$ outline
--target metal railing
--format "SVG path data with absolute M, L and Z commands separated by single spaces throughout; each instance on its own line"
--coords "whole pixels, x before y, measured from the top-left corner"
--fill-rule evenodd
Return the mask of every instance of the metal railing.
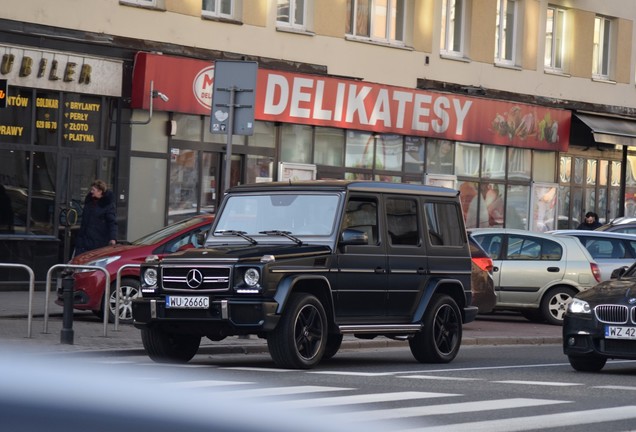
M 27 337 L 30 338 L 32 337 L 32 320 L 33 316 L 32 309 L 33 305 L 34 287 L 34 281 L 35 279 L 33 270 L 28 266 L 23 264 L 7 263 L 0 263 L 0 268 L 19 268 L 23 269 L 27 271 L 29 275 L 29 297 L 28 304 L 27 327 Z
M 115 331 L 119 330 L 118 329 L 119 323 L 119 313 L 121 286 L 121 273 L 123 269 L 130 268 L 139 268 L 142 266 L 139 264 L 125 264 L 120 267 L 117 272 L 116 279 L 116 295 L 115 312 L 116 310 L 115 317 Z
M 53 266 L 48 270 L 46 280 L 46 294 L 45 299 L 44 322 L 44 333 L 48 333 L 48 327 L 49 305 L 51 274 L 54 269 L 68 268 L 79 269 L 99 270 L 103 272 L 105 276 L 104 305 L 103 303 L 103 336 L 107 337 L 107 330 L 109 315 L 110 280 L 110 274 L 105 268 L 97 266 L 85 265 L 62 264 L 58 264 Z

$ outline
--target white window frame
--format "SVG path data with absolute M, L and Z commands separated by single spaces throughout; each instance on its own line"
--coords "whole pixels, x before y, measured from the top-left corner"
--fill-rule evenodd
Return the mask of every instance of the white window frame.
M 165 10 L 165 0 L 119 0 L 119 3 L 123 5 L 142 7 L 147 8 L 154 9 Z
M 201 2 L 202 12 L 202 17 L 215 18 L 222 18 L 226 19 L 235 20 L 237 15 L 237 2 L 234 0 L 230 0 L 230 9 L 231 9 L 229 14 L 221 12 L 222 8 L 222 4 L 223 0 L 211 0 L 214 4 L 214 10 L 203 9 L 203 1 Z
M 313 5 L 313 0 L 277 0 L 277 14 L 276 23 L 278 27 L 283 27 L 301 31 L 307 31 L 309 27 L 308 19 L 309 15 L 308 11 Z M 279 11 L 281 7 L 286 5 L 288 5 L 288 12 L 287 19 L 280 19 Z M 303 14 L 300 18 L 300 22 L 296 22 L 296 13 L 299 6 L 302 7 Z
M 469 0 L 443 0 L 442 5 L 442 12 L 440 50 L 444 54 L 454 56 L 463 57 L 465 52 L 466 18 L 466 2 Z M 459 14 L 459 19 L 456 18 Z
M 565 64 L 565 44 L 566 22 L 566 10 L 555 6 L 548 6 L 546 14 L 546 24 L 545 45 L 546 51 L 544 57 L 544 66 L 549 70 L 564 72 Z M 552 14 L 552 21 L 549 20 L 550 11 Z
M 593 78 L 605 80 L 609 80 L 611 73 L 612 35 L 613 28 L 611 19 L 603 16 L 595 16 L 593 50 L 593 67 L 592 74 Z
M 389 45 L 405 46 L 407 37 L 407 26 L 406 17 L 409 16 L 409 9 L 411 0 L 349 0 L 348 5 L 352 9 L 348 11 L 349 23 L 349 31 L 347 35 L 352 38 L 356 39 L 391 44 Z M 361 4 L 369 8 L 368 21 L 367 20 L 368 34 L 359 34 L 356 20 Z M 375 33 L 384 26 L 384 35 L 381 36 Z M 401 27 L 401 37 L 395 33 L 399 31 L 399 27 Z M 398 23 L 399 15 L 401 15 L 401 23 Z M 402 11 L 397 10 L 401 4 Z
M 518 24 L 519 4 L 519 0 L 497 0 L 496 44 L 495 49 L 495 63 L 512 66 L 516 64 L 517 32 Z M 512 11 L 509 10 L 509 6 L 512 6 Z

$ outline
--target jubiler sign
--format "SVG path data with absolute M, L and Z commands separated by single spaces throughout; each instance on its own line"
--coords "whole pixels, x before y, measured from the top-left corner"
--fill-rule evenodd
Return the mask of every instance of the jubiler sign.
M 537 149 L 566 151 L 568 146 L 571 116 L 569 111 L 524 104 L 398 87 L 329 77 L 259 69 L 257 77 L 255 115 L 256 120 L 284 122 L 405 135 L 423 136 L 478 143 L 505 145 Z M 139 53 L 135 69 L 133 89 L 133 108 L 148 108 L 142 91 L 152 79 L 155 87 L 168 94 L 178 94 L 180 98 L 162 104 L 156 108 L 172 111 L 209 115 L 214 74 L 214 70 L 208 62 L 151 54 Z

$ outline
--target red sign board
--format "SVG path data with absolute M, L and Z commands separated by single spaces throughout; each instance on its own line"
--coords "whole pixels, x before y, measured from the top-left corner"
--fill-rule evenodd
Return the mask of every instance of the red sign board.
M 504 145 L 527 148 L 564 151 L 568 149 L 571 118 L 570 111 L 532 105 L 390 86 L 322 76 L 258 69 L 255 114 L 257 120 L 284 122 L 406 135 L 422 136 L 469 142 Z M 148 109 L 149 87 L 152 80 L 155 89 L 170 96 L 169 102 L 153 101 L 155 109 L 176 112 L 210 115 L 214 73 L 213 63 L 146 53 L 138 53 L 133 76 L 132 107 Z

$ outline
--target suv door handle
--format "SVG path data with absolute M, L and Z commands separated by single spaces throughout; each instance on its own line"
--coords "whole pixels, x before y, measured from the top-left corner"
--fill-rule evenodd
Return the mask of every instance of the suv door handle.
M 560 268 L 558 267 L 548 267 L 547 270 L 549 272 L 559 272 L 560 270 Z
M 386 273 L 386 270 L 384 268 L 380 267 L 376 267 L 375 269 L 375 273 L 378 274 L 382 274 Z
M 417 274 L 424 275 L 422 274 L 426 275 L 424 274 L 429 274 L 429 271 L 426 269 L 422 268 L 418 268 L 417 270 Z

